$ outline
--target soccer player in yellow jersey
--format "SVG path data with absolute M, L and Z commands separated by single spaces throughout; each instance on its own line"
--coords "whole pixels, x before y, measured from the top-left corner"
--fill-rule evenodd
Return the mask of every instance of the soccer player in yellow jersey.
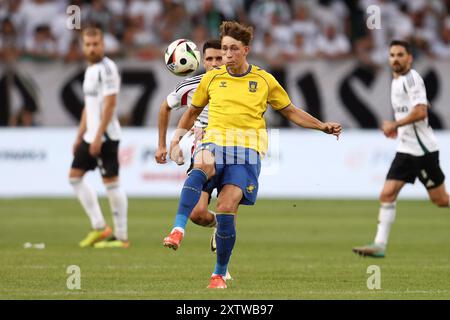
M 324 123 L 293 105 L 288 95 L 272 75 L 254 65 L 250 65 L 247 61 L 253 29 L 232 21 L 226 21 L 220 26 L 222 52 L 225 65 L 204 75 L 192 99 L 192 107 L 187 110 L 180 120 L 177 131 L 171 143 L 170 158 L 178 163 L 179 142 L 183 135 L 190 129 L 205 106 L 209 103 L 209 121 L 204 138 L 194 157 L 194 166 L 185 183 L 181 193 L 179 206 L 172 232 L 163 241 L 164 246 L 177 249 L 181 242 L 188 217 L 198 201 L 204 184 L 212 184 L 218 189 L 218 199 L 216 207 L 217 231 L 216 235 L 217 255 L 216 265 L 208 288 L 226 288 L 225 275 L 235 241 L 235 217 L 240 204 L 251 205 L 255 203 L 258 190 L 258 179 L 260 172 L 260 158 L 267 151 L 267 135 L 265 121 L 263 117 L 268 104 L 298 126 L 319 130 L 338 137 L 341 132 L 341 124 L 329 122 Z

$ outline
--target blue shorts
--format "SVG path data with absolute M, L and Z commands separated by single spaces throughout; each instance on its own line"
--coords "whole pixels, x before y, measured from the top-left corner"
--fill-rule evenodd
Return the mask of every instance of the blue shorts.
M 239 187 L 243 192 L 243 197 L 239 204 L 248 205 L 253 205 L 256 201 L 258 189 L 258 178 L 260 173 L 261 167 L 260 157 L 257 151 L 248 148 L 240 147 L 227 147 L 219 146 L 213 143 L 204 143 L 197 147 L 196 154 L 201 150 L 207 150 L 213 153 L 215 157 L 215 167 L 216 173 L 204 186 L 203 191 L 210 193 L 216 188 L 219 194 L 224 185 L 231 184 Z

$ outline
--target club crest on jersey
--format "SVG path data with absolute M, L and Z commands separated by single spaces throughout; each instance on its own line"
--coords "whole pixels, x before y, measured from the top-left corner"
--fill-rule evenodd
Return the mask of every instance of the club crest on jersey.
M 246 189 L 248 193 L 253 193 L 254 189 L 255 191 L 256 186 L 252 184 L 248 186 L 247 185 Z
M 249 81 L 249 92 L 256 92 L 257 88 L 257 82 L 255 81 Z

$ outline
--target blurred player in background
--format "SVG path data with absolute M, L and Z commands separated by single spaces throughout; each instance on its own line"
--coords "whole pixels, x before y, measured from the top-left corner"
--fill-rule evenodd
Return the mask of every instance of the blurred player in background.
M 373 244 L 353 248 L 354 252 L 363 256 L 384 257 L 390 230 L 396 215 L 396 200 L 401 190 L 406 183 L 414 183 L 417 177 L 427 190 L 430 200 L 440 207 L 449 207 L 449 197 L 444 184 L 445 177 L 439 165 L 439 151 L 437 141 L 431 127 L 428 123 L 428 104 L 424 82 L 420 75 L 411 67 L 413 60 L 410 44 L 404 41 L 395 40 L 390 43 L 389 60 L 393 75 L 391 87 L 391 101 L 395 114 L 395 121 L 384 121 L 382 129 L 387 138 L 399 138 L 399 142 L 396 155 L 388 172 L 380 197 L 381 206 L 379 212 L 377 233 Z
M 247 62 L 250 42 L 253 36 L 253 29 L 233 21 L 222 22 L 220 30 L 223 59 L 226 64 L 220 68 L 212 70 L 204 75 L 192 99 L 192 107 L 186 111 L 179 122 L 178 129 L 171 143 L 170 152 L 171 159 L 177 161 L 179 149 L 179 141 L 190 128 L 205 106 L 209 104 L 209 122 L 203 139 L 194 156 L 194 165 L 183 187 L 178 210 L 173 228 L 169 236 L 164 239 L 165 246 L 177 249 L 183 237 L 187 219 L 200 198 L 201 190 L 205 184 L 212 185 L 218 189 L 218 200 L 216 208 L 217 230 L 216 236 L 217 248 L 217 261 L 208 288 L 226 288 L 225 276 L 236 238 L 236 214 L 240 204 L 251 205 L 255 203 L 258 190 L 258 179 L 261 167 L 260 156 L 267 151 L 267 134 L 264 116 L 268 103 L 289 120 L 302 127 L 320 130 L 326 133 L 339 136 L 342 127 L 336 123 L 324 123 L 292 105 L 289 97 L 273 76 L 258 67 Z
M 104 55 L 104 47 L 102 30 L 95 28 L 87 28 L 82 32 L 83 52 L 89 64 L 84 75 L 83 90 L 85 104 L 76 140 L 73 147 L 74 157 L 69 175 L 71 183 L 76 194 L 91 222 L 92 231 L 79 243 L 80 247 L 94 246 L 98 248 L 125 248 L 129 247 L 127 228 L 127 218 L 128 202 L 126 194 L 119 184 L 119 171 L 118 152 L 121 129 L 116 113 L 117 96 L 120 89 L 120 78 L 116 64 Z M 111 210 L 113 214 L 114 231 L 106 224 L 100 208 L 96 193 L 83 179 L 85 172 L 99 168 L 106 189 Z

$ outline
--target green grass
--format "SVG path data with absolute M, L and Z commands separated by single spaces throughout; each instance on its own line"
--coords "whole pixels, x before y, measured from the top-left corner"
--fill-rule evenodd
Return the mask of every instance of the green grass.
M 129 232 L 132 245 L 128 250 L 115 249 L 109 250 L 79 249 L 78 242 L 88 231 L 88 221 L 76 199 L 0 200 L 0 299 L 449 299 L 450 292 L 450 210 L 437 208 L 425 201 L 399 201 L 396 222 L 393 227 L 386 259 L 359 258 L 350 251 L 353 246 L 371 242 L 375 234 L 378 206 L 377 201 L 261 200 L 253 207 L 242 207 L 238 218 L 237 241 L 230 266 L 234 279 L 225 291 L 211 291 L 206 288 L 216 257 L 209 252 L 210 229 L 189 224 L 186 237 L 181 248 L 175 252 L 162 247 L 162 239 L 170 230 L 177 205 L 177 200 L 129 199 Z M 66 268 L 70 265 L 78 265 L 81 269 L 81 290 L 69 290 L 66 286 L 67 275 Z M 368 290 L 367 285 L 367 267 L 374 264 L 381 267 L 381 290 Z M 22 248 L 25 242 L 47 244 L 44 250 Z M 102 204 L 107 220 L 111 222 L 107 202 L 103 199 Z

